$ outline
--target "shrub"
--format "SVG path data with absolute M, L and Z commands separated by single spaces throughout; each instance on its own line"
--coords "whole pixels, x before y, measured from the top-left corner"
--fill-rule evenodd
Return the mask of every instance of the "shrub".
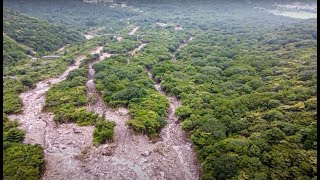
M 93 133 L 93 143 L 96 145 L 98 145 L 107 141 L 113 141 L 114 129 L 114 128 L 116 125 L 116 123 L 112 121 L 107 120 L 107 122 L 103 116 L 102 120 L 98 121 L 95 125 L 95 129 Z

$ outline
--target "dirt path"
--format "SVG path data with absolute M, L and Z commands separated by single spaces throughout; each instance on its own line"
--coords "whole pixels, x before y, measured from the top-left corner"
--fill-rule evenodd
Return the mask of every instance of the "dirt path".
M 172 59 L 174 61 L 176 61 L 176 53 L 178 52 L 183 48 L 187 46 L 189 42 L 193 40 L 193 36 L 189 36 L 191 37 L 186 41 L 185 41 L 179 45 L 179 46 L 175 52 L 173 53 L 171 53 Z
M 92 111 L 102 116 L 106 110 L 106 107 L 102 99 L 100 94 L 96 89 L 95 84 L 93 80 L 95 72 L 93 68 L 91 67 L 95 64 L 98 63 L 106 58 L 108 58 L 112 56 L 112 54 L 106 53 L 104 53 L 100 54 L 103 48 L 101 47 L 102 48 L 97 48 L 97 50 L 93 53 L 99 53 L 100 55 L 99 59 L 89 64 L 89 68 L 87 78 L 88 76 L 88 80 L 86 84 L 87 90 L 87 98 L 89 101 L 87 108 L 88 111 Z
M 100 36 L 96 34 L 98 33 L 98 32 L 106 28 L 104 27 L 99 27 L 95 29 L 84 33 L 85 38 L 88 40 L 89 40 L 97 36 Z
M 187 46 L 189 42 L 193 40 L 194 37 L 192 35 L 187 41 L 182 43 L 183 44 L 180 44 L 177 50 L 177 52 L 178 52 L 183 48 Z
M 129 54 L 131 57 L 138 53 L 141 49 L 147 45 L 146 43 L 141 43 L 143 44 L 140 44 L 138 48 L 136 48 L 133 50 L 129 52 Z M 127 63 L 128 64 L 130 64 L 130 59 L 131 59 L 129 56 Z
M 140 27 L 135 27 L 135 28 L 131 30 L 128 34 L 129 35 L 134 35 L 139 28 Z

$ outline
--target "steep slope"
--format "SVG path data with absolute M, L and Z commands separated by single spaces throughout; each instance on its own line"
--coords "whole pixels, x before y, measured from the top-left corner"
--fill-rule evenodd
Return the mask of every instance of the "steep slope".
M 23 46 L 17 43 L 16 41 L 9 37 L 5 35 L 4 34 L 3 45 L 3 65 L 10 65 L 22 59 L 27 58 L 27 54 L 30 49 L 30 48 Z
M 84 38 L 81 34 L 75 31 L 67 29 L 66 27 L 51 24 L 46 21 L 36 18 L 21 14 L 15 11 L 5 8 L 3 11 L 3 23 L 4 21 L 3 29 L 4 33 L 11 37 L 13 39 L 20 43 L 28 46 L 34 49 L 36 52 L 43 53 L 52 51 L 57 50 L 64 45 L 82 41 Z
M 7 118 L 7 114 L 10 114 L 22 112 L 22 102 L 19 96 L 20 93 L 34 87 L 36 82 L 46 78 L 54 76 L 64 71 L 70 63 L 72 64 L 75 53 L 78 53 L 78 49 L 73 48 L 73 50 L 68 49 L 69 54 L 53 60 L 49 60 L 41 58 L 35 59 L 27 56 L 33 54 L 33 50 L 37 51 L 39 55 L 56 50 L 65 44 L 79 42 L 84 38 L 77 32 L 68 30 L 64 27 L 56 26 L 45 21 L 23 15 L 8 9 L 3 9 L 4 14 L 3 53 L 3 99 L 3 152 L 4 156 L 3 163 L 3 179 L 39 179 L 44 170 L 45 161 L 43 154 L 43 148 L 39 145 L 32 145 L 22 143 L 24 139 L 26 132 L 20 129 L 20 125 L 18 121 L 12 121 Z

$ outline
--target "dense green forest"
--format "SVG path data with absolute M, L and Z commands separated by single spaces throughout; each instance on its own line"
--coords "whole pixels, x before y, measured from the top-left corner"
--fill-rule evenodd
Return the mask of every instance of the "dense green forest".
M 29 14 L 33 16 L 42 18 L 47 20 L 51 23 L 59 24 L 62 25 L 83 31 L 94 29 L 98 27 L 102 27 L 107 32 L 116 33 L 127 25 L 126 19 L 139 14 L 139 12 L 133 9 L 113 8 L 108 7 L 110 6 L 97 6 L 93 4 L 82 3 L 82 2 L 78 0 L 74 0 L 62 1 L 64 0 L 50 1 L 35 0 L 31 1 L 5 1 L 4 5 L 12 8 L 18 10 L 23 13 Z
M 177 1 L 172 3 L 136 1 L 127 2 L 139 9 L 104 6 L 73 1 L 62 3 L 50 1 L 5 1 L 5 5 L 20 12 L 45 19 L 45 21 L 29 17 L 8 9 L 4 9 L 4 80 L 4 140 L 4 178 L 15 179 L 21 176 L 39 178 L 44 166 L 41 146 L 22 144 L 24 132 L 17 128 L 18 123 L 7 119 L 6 114 L 18 113 L 23 110 L 18 94 L 33 87 L 37 81 L 61 74 L 78 54 L 87 54 L 79 69 L 71 71 L 66 80 L 54 85 L 46 94 L 46 104 L 44 110 L 53 112 L 56 123 L 75 123 L 82 126 L 94 125 L 93 142 L 97 145 L 113 139 L 115 123 L 86 110 L 88 101 L 86 87 L 88 64 L 96 57 L 88 54 L 94 46 L 103 46 L 105 52 L 117 54 L 94 65 L 95 72 L 94 81 L 108 107 L 128 107 L 131 118 L 127 123 L 128 127 L 138 132 L 148 135 L 151 139 L 159 136 L 161 130 L 166 124 L 165 119 L 169 105 L 168 100 L 154 88 L 154 83 L 159 82 L 163 91 L 168 95 L 177 97 L 182 104 L 175 112 L 193 144 L 201 167 L 201 179 L 317 179 L 317 173 L 317 24 L 316 19 L 303 20 L 280 16 L 253 9 L 253 5 L 229 1 L 218 5 L 207 1 L 200 4 L 189 2 L 184 6 Z M 61 57 L 52 61 L 41 58 L 34 62 L 26 55 L 32 55 L 30 49 L 40 52 L 53 52 L 65 44 L 76 43 L 66 49 Z M 80 33 L 102 27 L 101 36 L 84 42 Z M 127 53 L 143 43 L 147 44 L 139 53 L 131 57 Z M 131 36 L 126 35 L 133 25 L 140 27 L 137 33 Z M 123 37 L 122 41 L 117 40 L 114 34 Z M 148 70 L 152 74 L 154 81 L 147 75 Z M 181 26 L 183 30 L 176 30 L 175 26 Z M 31 157 L 20 162 L 21 157 Z M 184 48 L 179 47 L 184 43 L 188 43 Z M 52 40 L 41 39 L 44 36 Z M 157 22 L 165 24 L 161 27 Z M 76 28 L 79 32 L 69 29 Z M 262 4 L 258 1 L 252 2 Z
M 162 81 L 161 86 L 167 92 L 181 98 L 183 105 L 175 112 L 183 122 L 183 128 L 190 132 L 191 138 L 197 148 L 200 161 L 204 162 L 203 169 L 203 179 L 210 179 L 214 176 L 218 179 L 227 179 L 237 177 L 246 177 L 250 179 L 264 179 L 269 177 L 273 179 L 312 178 L 316 177 L 316 146 L 317 142 L 316 109 L 316 41 L 312 36 L 305 24 L 295 24 L 291 27 L 281 28 L 272 31 L 276 36 L 273 41 L 267 40 L 257 40 L 261 37 L 249 37 L 241 36 L 241 40 L 234 35 L 226 36 L 206 34 L 195 36 L 194 41 L 177 55 L 177 64 L 170 61 L 155 65 L 152 71 L 153 75 Z M 250 46 L 249 42 L 257 42 Z M 264 37 L 268 37 L 267 33 Z
M 27 54 L 29 49 L 17 43 L 16 41 L 5 35 L 4 34 L 3 45 L 3 64 L 5 65 L 12 64 L 16 63 L 16 61 L 26 58 L 27 58 Z
M 52 51 L 57 50 L 66 44 L 70 44 L 76 42 L 81 42 L 84 38 L 79 32 L 71 30 L 65 27 L 52 24 L 40 19 L 24 15 L 9 9 L 3 9 L 3 23 L 4 21 L 3 29 L 4 33 L 11 37 L 13 39 L 22 44 L 26 45 L 30 47 L 35 51 L 41 54 Z

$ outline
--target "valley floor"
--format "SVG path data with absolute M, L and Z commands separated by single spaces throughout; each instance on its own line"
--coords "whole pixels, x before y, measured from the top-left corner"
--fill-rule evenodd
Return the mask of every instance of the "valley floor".
M 126 121 L 130 119 L 127 109 L 123 108 L 113 109 L 106 106 L 96 88 L 93 80 L 94 72 L 93 65 L 103 60 L 107 61 L 112 54 L 105 53 L 101 53 L 99 60 L 89 64 L 87 87 L 88 98 L 94 96 L 96 99 L 95 103 L 87 105 L 87 110 L 92 111 L 100 115 L 105 115 L 107 120 L 112 120 L 116 122 L 114 142 L 105 144 L 95 147 L 92 142 L 93 126 L 78 127 L 76 124 L 55 124 L 52 113 L 41 112 L 45 102 L 45 93 L 49 90 L 52 85 L 64 80 L 70 71 L 79 68 L 81 61 L 86 57 L 82 54 L 76 58 L 76 63 L 68 68 L 62 75 L 57 78 L 48 79 L 37 83 L 36 88 L 21 94 L 24 106 L 24 112 L 20 115 L 12 115 L 8 117 L 11 119 L 18 119 L 22 124 L 22 128 L 27 132 L 24 143 L 37 144 L 41 144 L 44 148 L 46 163 L 46 171 L 42 179 L 137 179 L 141 180 L 146 179 L 173 179 L 190 180 L 199 179 L 199 165 L 196 160 L 192 145 L 188 140 L 186 135 L 174 114 L 175 109 L 180 105 L 179 99 L 173 97 L 167 96 L 170 106 L 166 120 L 167 124 L 161 131 L 160 141 L 153 142 L 145 135 L 135 133 L 125 125 Z M 131 56 L 137 52 L 147 44 L 141 44 L 140 46 L 129 53 Z M 103 50 L 101 46 L 91 50 L 91 54 L 99 53 Z M 164 95 L 166 95 L 161 89 L 159 84 L 155 82 L 155 88 Z M 152 78 L 151 72 L 147 70 L 148 75 Z

